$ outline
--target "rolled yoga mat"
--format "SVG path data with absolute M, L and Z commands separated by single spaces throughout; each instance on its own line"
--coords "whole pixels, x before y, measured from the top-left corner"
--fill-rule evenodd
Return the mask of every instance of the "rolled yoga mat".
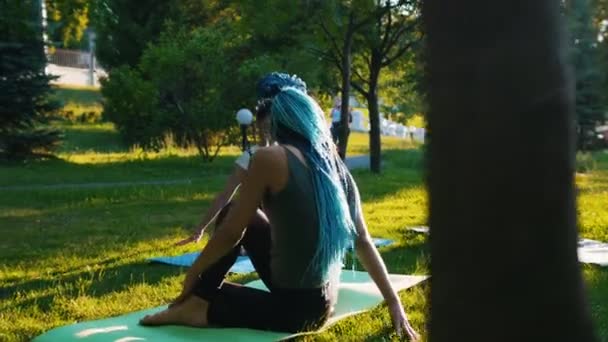
M 123 342 L 140 341 L 160 341 L 167 342 L 190 341 L 194 342 L 219 341 L 250 342 L 261 342 L 278 341 L 294 337 L 301 334 L 291 334 L 279 332 L 234 328 L 194 328 L 178 326 L 144 327 L 139 325 L 138 321 L 146 315 L 165 309 L 167 305 L 131 313 L 116 317 L 93 321 L 89 321 L 71 325 L 55 328 L 35 338 L 33 342 L 70 341 L 94 342 L 105 341 Z M 382 302 L 383 298 L 368 273 L 364 272 L 343 270 L 341 274 L 341 280 L 338 299 L 334 314 L 325 326 L 317 332 L 323 331 L 340 320 L 355 314 L 370 310 Z M 412 287 L 427 279 L 427 276 L 415 276 L 390 274 L 390 280 L 394 287 L 398 291 Z M 254 288 L 267 290 L 260 279 L 246 284 Z

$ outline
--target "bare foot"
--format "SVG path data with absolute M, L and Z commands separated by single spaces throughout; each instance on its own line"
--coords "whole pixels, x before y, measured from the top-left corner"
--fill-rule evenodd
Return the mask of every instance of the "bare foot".
M 146 316 L 139 321 L 141 325 L 149 326 L 172 325 L 182 325 L 196 327 L 207 327 L 207 313 L 208 303 L 204 300 L 195 296 L 191 296 L 179 304 L 171 307 L 155 314 Z

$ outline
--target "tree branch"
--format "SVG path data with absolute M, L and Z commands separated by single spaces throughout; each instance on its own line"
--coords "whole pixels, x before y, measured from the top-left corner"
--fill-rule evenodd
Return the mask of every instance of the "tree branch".
M 414 20 L 413 22 L 406 26 L 402 26 L 398 28 L 389 40 L 388 44 L 383 48 L 382 53 L 384 56 L 388 55 L 390 51 L 399 41 L 405 33 L 411 30 L 417 25 L 418 25 L 418 20 Z
M 351 69 L 356 77 L 362 82 L 368 85 L 370 84 L 369 80 L 368 80 L 361 75 L 357 68 L 351 68 Z
M 396 51 L 394 55 L 390 57 L 387 54 L 380 64 L 384 67 L 387 66 L 391 64 L 397 59 L 401 57 L 406 52 L 414 45 L 421 41 L 419 40 L 414 40 L 416 41 L 411 41 L 407 44 L 403 46 L 398 50 Z
M 318 55 L 322 58 L 323 58 L 331 62 L 339 69 L 341 73 L 343 72 L 339 57 L 332 53 L 324 51 L 323 50 L 312 47 L 308 47 L 307 49 L 311 52 Z
M 390 33 L 392 29 L 392 11 L 388 11 L 388 15 L 387 22 L 385 29 L 382 35 L 380 46 L 381 51 L 387 51 L 389 50 L 385 48 L 389 40 Z M 382 17 L 378 17 L 378 22 L 379 26 L 382 26 Z
M 367 99 L 369 95 L 369 92 L 367 91 L 360 85 L 355 82 L 352 82 L 351 80 L 351 85 L 354 89 L 360 93 Z
M 331 34 L 323 21 L 319 21 L 319 24 L 332 45 L 334 50 L 338 55 L 340 59 L 341 61 L 343 57 L 342 55 L 341 57 L 341 49 L 336 40 L 334 36 Z

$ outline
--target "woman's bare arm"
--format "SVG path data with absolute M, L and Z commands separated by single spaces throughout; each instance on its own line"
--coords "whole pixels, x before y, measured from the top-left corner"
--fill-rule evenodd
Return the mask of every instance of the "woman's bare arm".
M 247 174 L 246 171 L 237 165 L 232 173 L 227 180 L 222 191 L 218 193 L 205 213 L 200 223 L 193 232 L 191 236 L 183 240 L 179 241 L 176 245 L 184 245 L 193 242 L 198 242 L 207 228 L 215 219 L 220 211 L 232 198 Z
M 266 189 L 270 186 L 271 182 L 276 181 L 276 163 L 275 152 L 264 149 L 257 151 L 252 161 L 247 176 L 241 185 L 240 198 L 231 209 L 222 223 L 220 228 L 214 234 L 188 272 L 188 273 L 199 274 L 216 262 L 238 244 L 243 235 L 245 229 L 247 225 L 253 217 L 258 207 L 261 202 Z
M 399 303 L 400 299 L 390 283 L 387 270 L 385 264 L 376 248 L 368 231 L 363 215 L 358 193 L 355 194 L 356 212 L 357 214 L 354 220 L 358 235 L 355 241 L 355 249 L 358 259 L 378 287 L 383 296 L 389 305 L 395 302 Z M 354 191 L 357 192 L 356 187 L 354 187 Z
M 361 263 L 379 289 L 386 302 L 390 312 L 394 327 L 399 335 L 406 334 L 411 341 L 419 341 L 419 335 L 413 328 L 408 320 L 398 295 L 390 282 L 388 272 L 384 262 L 372 241 L 367 228 L 362 211 L 359 193 L 355 183 L 351 176 L 351 187 L 354 197 L 355 213 L 354 221 L 358 235 L 355 242 L 355 250 L 358 258 Z

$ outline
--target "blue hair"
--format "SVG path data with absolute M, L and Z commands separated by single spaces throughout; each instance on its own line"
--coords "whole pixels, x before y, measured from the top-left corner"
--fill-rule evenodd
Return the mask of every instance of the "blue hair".
M 292 75 L 285 73 L 273 72 L 266 75 L 259 80 L 256 87 L 258 100 L 255 111 L 257 119 L 261 119 L 265 117 L 270 113 L 270 109 L 274 96 L 278 94 L 284 87 L 294 87 L 305 93 L 307 92 L 307 86 L 305 82 L 296 75 Z
M 347 250 L 351 245 L 356 234 L 356 230 L 347 200 L 348 174 L 345 166 L 337 153 L 321 108 L 309 95 L 294 87 L 284 87 L 272 100 L 271 115 L 272 134 L 279 143 L 290 144 L 298 148 L 305 158 L 312 172 L 312 179 L 319 223 L 318 244 L 307 271 L 327 277 L 329 272 L 341 262 Z

